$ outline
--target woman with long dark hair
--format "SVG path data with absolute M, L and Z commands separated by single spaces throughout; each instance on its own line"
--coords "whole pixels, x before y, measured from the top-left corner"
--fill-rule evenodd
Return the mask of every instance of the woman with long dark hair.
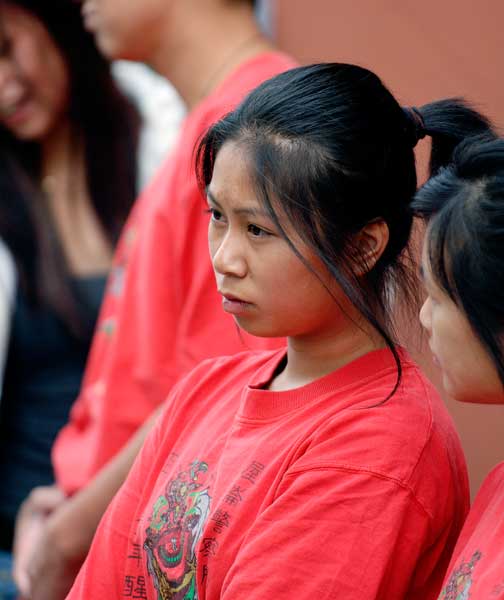
M 66 0 L 9 0 L 0 2 L 0 236 L 13 254 L 17 272 L 17 293 L 12 310 L 10 338 L 0 410 L 0 539 L 2 550 L 11 549 L 14 520 L 21 502 L 33 487 L 53 482 L 50 452 L 54 437 L 66 421 L 79 387 L 114 245 L 136 195 L 136 153 L 138 122 L 136 111 L 116 88 L 106 60 L 97 52 L 92 38 L 82 27 L 78 5 Z
M 354 65 L 326 64 L 295 68 L 262 84 L 235 110 L 211 127 L 201 142 L 197 156 L 198 174 L 208 202 L 210 252 L 223 309 L 247 332 L 260 337 L 287 337 L 287 349 L 248 353 L 205 361 L 177 385 L 128 477 L 103 518 L 86 561 L 68 598 L 72 600 L 102 596 L 112 599 L 143 594 L 147 598 L 265 599 L 430 600 L 438 595 L 446 566 L 467 510 L 468 484 L 463 454 L 453 424 L 440 397 L 397 342 L 393 326 L 394 299 L 404 292 L 413 297 L 406 258 L 413 216 L 410 203 L 417 187 L 413 147 L 421 136 L 432 136 L 432 171 L 448 162 L 455 143 L 467 135 L 490 128 L 486 120 L 458 101 L 444 101 L 404 110 L 374 73 Z
M 441 370 L 444 389 L 448 395 L 458 401 L 485 404 L 504 404 L 504 140 L 481 139 L 474 142 L 468 142 L 457 148 L 452 165 L 442 171 L 418 192 L 413 205 L 416 212 L 429 222 L 424 245 L 422 270 L 428 297 L 421 310 L 420 319 L 429 336 L 429 343 L 436 363 Z M 500 463 L 489 474 L 479 491 L 456 546 L 440 597 L 445 600 L 504 598 L 504 464 Z

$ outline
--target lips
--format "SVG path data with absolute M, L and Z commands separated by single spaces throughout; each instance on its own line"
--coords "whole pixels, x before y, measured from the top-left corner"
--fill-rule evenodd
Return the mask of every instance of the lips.
M 17 112 L 23 109 L 28 102 L 29 96 L 27 89 L 18 79 L 13 79 L 2 88 L 2 100 L 0 103 L 0 116 L 3 118 L 8 118 L 12 116 Z
M 25 119 L 29 113 L 30 103 L 29 99 L 26 96 L 14 102 L 0 106 L 0 116 L 6 125 L 14 126 Z
M 234 295 L 222 292 L 220 292 L 223 298 L 222 304 L 224 311 L 235 315 L 239 315 L 245 312 L 251 308 L 251 303 L 248 302 Z
M 223 297 L 223 299 L 235 302 L 247 303 L 246 301 L 234 295 L 221 292 L 220 292 Z
M 3 118 L 8 118 L 12 116 L 16 111 L 18 108 L 18 104 L 13 104 L 15 105 L 4 106 L 0 107 L 0 113 Z

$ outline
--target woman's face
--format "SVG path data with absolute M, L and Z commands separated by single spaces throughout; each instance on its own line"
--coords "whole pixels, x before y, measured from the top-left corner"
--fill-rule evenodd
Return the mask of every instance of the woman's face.
M 4 3 L 0 11 L 0 123 L 20 140 L 41 141 L 48 136 L 66 111 L 69 95 L 69 78 L 67 66 L 61 53 L 45 27 L 34 15 L 14 4 Z
M 311 266 L 321 274 L 322 282 L 296 255 L 282 236 L 258 199 L 249 175 L 248 160 L 244 150 L 232 142 L 227 142 L 218 153 L 211 182 L 206 192 L 211 216 L 209 226 L 209 246 L 218 288 L 223 300 L 223 309 L 234 316 L 237 323 L 249 333 L 263 337 L 298 337 L 322 336 L 330 337 L 346 326 L 347 322 L 327 288 L 344 304 L 345 298 L 325 269 L 287 224 L 281 224 Z
M 427 293 L 427 297 L 420 311 L 420 321 L 428 334 L 430 347 L 435 364 L 441 369 L 443 386 L 448 395 L 458 401 L 499 404 L 504 403 L 504 389 L 491 357 L 475 334 L 465 314 L 437 284 L 432 274 L 425 243 L 422 261 L 423 279 Z

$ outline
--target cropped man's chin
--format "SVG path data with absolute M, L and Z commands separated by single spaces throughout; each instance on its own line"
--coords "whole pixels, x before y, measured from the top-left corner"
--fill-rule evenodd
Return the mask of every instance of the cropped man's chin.
M 97 46 L 99 50 L 107 59 L 112 60 L 119 60 L 123 59 L 128 60 L 130 59 L 125 56 L 126 51 L 123 49 L 109 37 L 105 35 L 100 35 L 98 32 L 95 36 L 95 41 Z

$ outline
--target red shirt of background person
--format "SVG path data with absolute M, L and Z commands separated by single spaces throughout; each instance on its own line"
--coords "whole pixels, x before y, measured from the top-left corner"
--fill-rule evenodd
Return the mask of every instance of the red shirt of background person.
M 206 224 L 203 199 L 193 172 L 193 150 L 198 139 L 211 123 L 233 108 L 245 94 L 263 80 L 291 66 L 292 60 L 274 49 L 260 34 L 252 18 L 251 1 L 242 0 L 231 6 L 219 0 L 210 0 L 196 19 L 190 6 L 176 2 L 168 9 L 164 1 L 156 0 L 147 7 L 129 6 L 120 12 L 116 2 L 91 2 L 84 5 L 85 23 L 94 31 L 100 48 L 109 56 L 148 61 L 151 66 L 169 78 L 176 88 L 184 90 L 184 98 L 191 110 L 182 126 L 178 144 L 153 182 L 141 197 L 121 238 L 80 395 L 75 404 L 70 421 L 55 444 L 53 459 L 58 484 L 68 496 L 85 487 L 94 475 L 113 457 L 160 404 L 176 381 L 203 358 L 249 349 L 284 346 L 284 340 L 259 340 L 241 338 L 231 318 L 222 312 L 220 298 L 215 292 L 211 267 L 207 257 Z M 209 33 L 197 41 L 182 29 L 190 13 L 194 29 L 202 19 Z M 208 50 L 213 24 L 225 27 L 226 19 L 235 25 L 235 30 L 220 41 L 212 39 L 212 50 Z M 197 70 L 186 67 L 183 73 L 179 72 L 185 54 L 199 61 Z M 213 54 L 224 54 L 214 75 Z M 167 57 L 181 55 L 173 66 Z M 205 69 L 204 65 L 211 57 L 213 66 Z M 156 31 L 150 29 L 154 19 L 157 25 Z
M 423 275 L 428 296 L 421 310 L 420 319 L 429 336 L 429 342 L 436 364 L 441 368 L 443 385 L 448 395 L 460 401 L 488 404 L 504 404 L 503 328 L 504 318 L 504 249 L 502 242 L 504 215 L 504 140 L 481 141 L 468 143 L 457 149 L 453 166 L 445 170 L 417 194 L 415 209 L 429 221 L 423 254 Z M 495 468 L 482 485 L 459 538 L 445 580 L 440 600 L 504 598 L 504 463 Z
M 23 593 L 37 600 L 48 598 L 54 600 L 64 597 L 85 555 L 100 517 L 127 472 L 145 434 L 155 419 L 149 416 L 158 408 L 177 379 L 205 357 L 247 349 L 284 346 L 285 340 L 262 340 L 240 335 L 232 318 L 221 310 L 221 297 L 216 293 L 207 249 L 205 203 L 196 181 L 192 162 L 195 143 L 211 123 L 236 106 L 246 93 L 267 78 L 293 65 L 293 60 L 274 49 L 258 30 L 250 0 L 177 0 L 167 3 L 163 0 L 135 3 L 112 0 L 84 3 L 85 23 L 95 34 L 100 48 L 110 57 L 145 61 L 174 84 L 189 109 L 178 143 L 154 181 L 138 201 L 119 244 L 81 395 L 76 403 L 68 427 L 63 430 L 54 450 L 54 464 L 58 482 L 65 493 L 61 504 L 48 506 L 37 501 L 44 490 L 35 490 L 21 515 L 19 532 L 36 519 L 44 519 L 43 532 L 35 546 L 15 561 Z M 50 545 L 52 553 L 43 551 Z
M 247 333 L 263 337 L 288 337 L 288 350 L 251 353 L 204 362 L 182 381 L 170 397 L 162 417 L 101 522 L 89 555 L 68 598 L 121 597 L 140 588 L 147 598 L 334 598 L 435 598 L 467 508 L 467 476 L 460 443 L 442 400 L 392 339 L 390 323 L 390 288 L 409 289 L 402 260 L 413 222 L 409 202 L 416 186 L 413 147 L 420 134 L 432 134 L 434 153 L 439 145 L 438 131 L 450 130 L 453 141 L 485 123 L 477 114 L 454 102 L 434 103 L 418 110 L 423 128 L 398 103 L 373 73 L 352 65 L 326 64 L 293 69 L 262 84 L 235 110 L 213 126 L 202 140 L 197 156 L 198 174 L 210 207 L 209 248 L 223 307 Z
M 286 341 L 240 335 L 231 317 L 221 310 L 222 298 L 216 293 L 207 250 L 207 223 L 204 212 L 205 204 L 193 173 L 193 150 L 198 137 L 216 120 L 234 107 L 244 93 L 257 83 L 291 65 L 291 60 L 279 53 L 262 53 L 243 63 L 209 96 L 194 109 L 183 123 L 178 145 L 157 176 L 138 201 L 121 238 L 100 316 L 81 392 L 73 408 L 69 424 L 63 429 L 54 446 L 53 460 L 58 483 L 67 495 L 83 488 L 102 466 L 124 445 L 139 426 L 157 407 L 177 380 L 203 358 L 246 350 L 284 346 Z

